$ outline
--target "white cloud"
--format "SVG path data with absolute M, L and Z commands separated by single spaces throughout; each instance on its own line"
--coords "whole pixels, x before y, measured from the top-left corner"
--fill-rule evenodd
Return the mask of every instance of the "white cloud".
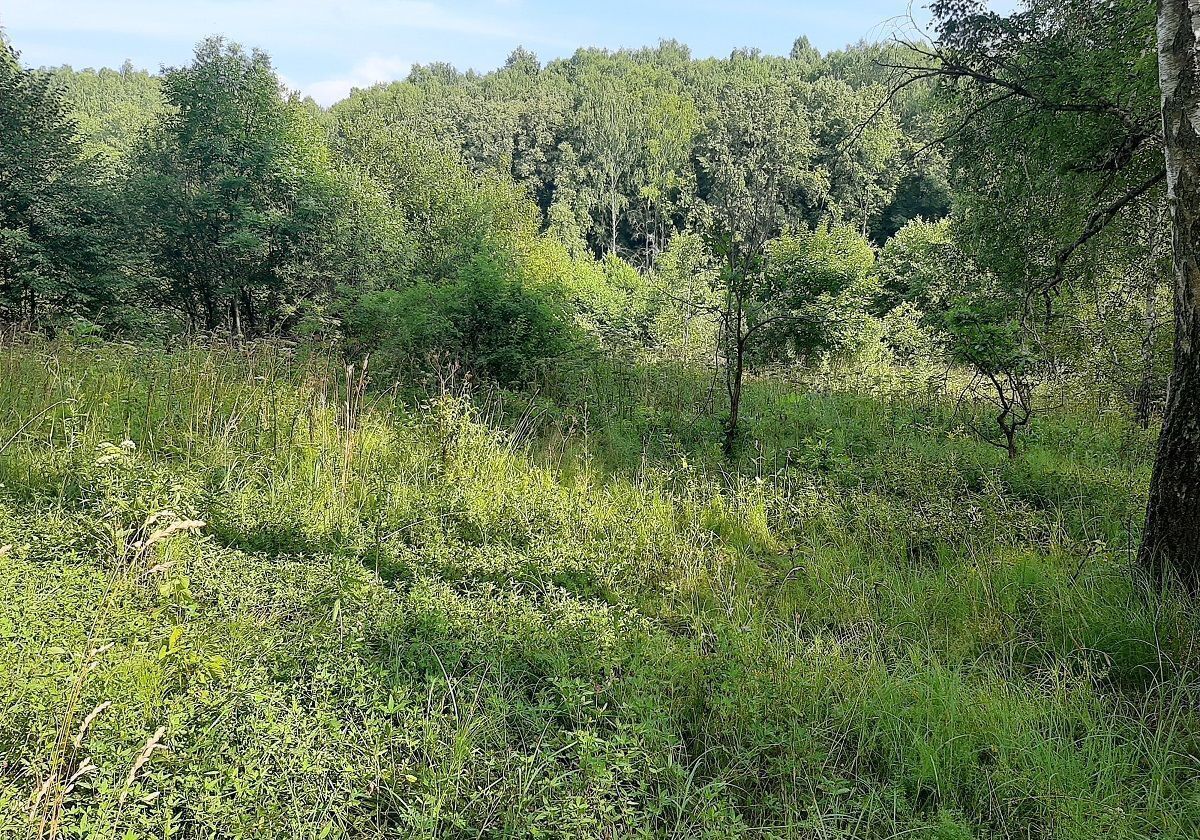
M 146 67 L 186 62 L 191 46 L 208 35 L 222 35 L 245 46 L 263 48 L 272 56 L 277 70 L 287 74 L 287 87 L 307 92 L 320 102 L 334 102 L 352 88 L 403 77 L 413 62 L 448 60 L 466 68 L 482 60 L 485 67 L 496 66 L 517 43 L 544 49 L 567 48 L 560 33 L 547 36 L 521 12 L 522 0 L 174 0 L 0 0 L 0 21 L 32 64 L 114 65 L 127 56 Z M 46 49 L 31 48 L 45 42 Z
M 346 97 L 353 87 L 367 87 L 375 83 L 391 81 L 405 77 L 411 69 L 413 63 L 395 57 L 381 56 L 370 56 L 355 64 L 346 76 L 314 82 L 302 87 L 303 92 L 311 96 L 320 104 L 326 106 Z

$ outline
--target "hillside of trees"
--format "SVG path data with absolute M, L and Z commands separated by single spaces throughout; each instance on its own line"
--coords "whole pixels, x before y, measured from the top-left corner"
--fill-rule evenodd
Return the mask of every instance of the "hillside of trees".
M 901 365 L 938 359 L 976 369 L 980 397 L 1013 406 L 995 432 L 1014 439 L 1034 381 L 1132 405 L 1143 423 L 1163 400 L 1170 357 L 1170 231 L 1157 151 L 1122 145 L 1127 124 L 1144 140 L 1158 117 L 1154 66 L 1144 57 L 1144 32 L 1079 68 L 1065 84 L 1092 85 L 1089 73 L 1112 75 L 1121 111 L 1045 109 L 968 76 L 939 76 L 937 50 L 917 44 L 862 44 L 822 56 L 801 37 L 787 58 L 740 51 L 725 60 L 695 60 L 675 41 L 638 51 L 583 50 L 545 66 L 519 48 L 499 70 L 481 76 L 442 65 L 416 67 L 406 81 L 359 90 L 327 111 L 282 89 L 266 55 L 213 39 L 199 45 L 193 64 L 154 75 L 134 70 L 26 72 L 9 48 L 6 88 L 41 128 L 11 145 L 8 165 L 31 181 L 10 185 L 8 270 L 0 304 L 9 323 L 46 330 L 90 328 L 113 334 L 327 337 L 353 357 L 373 353 L 379 369 L 409 376 L 442 352 L 503 385 L 529 383 L 571 347 L 650 355 L 747 371 L 802 365 L 880 345 Z M 1148 172 L 1158 177 L 1110 217 L 1103 211 Z M 1030 324 L 1033 298 L 1044 299 L 1045 317 Z
M 1200 125 L 1200 14 L 1185 0 L 1026 0 L 1006 14 L 971 0 L 932 0 L 932 32 L 820 52 L 801 36 L 786 57 L 747 49 L 703 59 L 672 39 L 638 50 L 585 49 L 547 63 L 520 46 L 491 73 L 432 63 L 323 107 L 284 86 L 267 53 L 213 36 L 200 41 L 189 64 L 160 71 L 26 67 L 15 43 L 0 45 L 0 838 L 455 837 L 1188 838 L 1200 835 L 1200 611 Z

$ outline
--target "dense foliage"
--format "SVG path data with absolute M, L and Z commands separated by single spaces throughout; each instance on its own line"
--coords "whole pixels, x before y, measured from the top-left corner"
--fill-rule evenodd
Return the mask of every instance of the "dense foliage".
M 73 137 L 65 147 L 79 164 L 94 162 L 93 182 L 122 219 L 103 254 L 125 312 L 72 291 L 94 275 L 98 258 L 69 278 L 38 278 L 56 292 L 56 306 L 11 311 L 10 320 L 54 330 L 80 317 L 106 327 L 163 333 L 179 329 L 246 336 L 318 333 L 344 337 L 355 350 L 384 349 L 380 327 L 393 331 L 383 356 L 397 370 L 419 368 L 433 351 L 450 351 L 486 375 L 502 375 L 492 362 L 471 357 L 460 313 L 440 310 L 438 300 L 461 308 L 481 263 L 502 266 L 503 285 L 552 317 L 576 323 L 602 348 L 671 348 L 677 339 L 655 330 L 685 320 L 692 357 L 716 354 L 723 320 L 708 289 L 693 288 L 677 299 L 659 277 L 694 231 L 706 243 L 713 266 L 721 265 L 720 220 L 756 225 L 753 259 L 762 265 L 768 240 L 834 224 L 870 237 L 905 221 L 904 209 L 944 216 L 948 204 L 922 202 L 929 167 L 906 169 L 900 151 L 913 145 L 898 111 L 872 112 L 883 92 L 860 69 L 871 48 L 823 57 L 802 43 L 786 60 L 742 51 L 725 60 L 693 60 L 684 46 L 668 41 L 653 49 L 611 53 L 592 49 L 544 66 L 529 52 L 517 49 L 503 68 L 483 76 L 443 66 L 417 67 L 407 81 L 357 91 L 326 113 L 282 89 L 266 55 L 212 38 L 198 46 L 193 63 L 152 76 L 127 66 L 118 71 L 18 71 L 46 91 L 43 113 Z M 769 219 L 740 219 L 760 184 L 744 181 L 735 192 L 731 165 L 758 178 L 761 163 L 787 161 Z M 732 133 L 764 140 L 755 163 L 736 152 Z M 516 337 L 505 353 L 536 356 L 539 342 Z M 548 357 L 563 349 L 551 340 Z M 702 335 L 709 348 L 691 346 Z
M 7 71 L 43 91 L 39 118 L 58 127 L 34 133 L 53 155 L 22 146 L 15 170 L 70 166 L 88 188 L 65 190 L 74 222 L 19 235 L 39 240 L 37 257 L 14 254 L 3 286 L 8 320 L 52 330 L 87 322 L 116 332 L 318 336 L 337 342 L 354 357 L 376 351 L 376 374 L 404 378 L 446 355 L 477 375 L 528 384 L 567 355 L 604 351 L 644 353 L 718 366 L 727 383 L 727 446 L 735 445 L 740 384 L 748 373 L 881 346 L 899 361 L 975 365 L 977 399 L 1006 403 L 1035 379 L 1132 406 L 1145 423 L 1163 396 L 1169 331 L 1162 196 L 1150 185 L 1114 220 L 1085 214 L 1154 170 L 1144 128 L 1152 114 L 1152 63 L 1131 54 L 1145 26 L 1117 32 L 1119 15 L 1081 2 L 1069 8 L 1040 3 L 1011 18 L 947 3 L 937 45 L 862 44 L 822 56 L 802 38 L 787 58 L 739 50 L 725 60 L 697 59 L 673 40 L 642 50 L 585 50 L 545 65 L 521 48 L 498 70 L 481 75 L 442 65 L 416 67 L 405 81 L 358 90 L 326 112 L 281 87 L 266 55 L 213 39 L 200 44 L 193 63 L 153 76 L 126 66 L 117 71 L 24 71 L 10 53 Z M 835 230 L 849 249 L 882 249 L 880 266 L 834 284 L 838 251 L 820 245 Z M 934 222 L 955 260 L 894 258 Z M 1115 38 L 1104 53 L 1075 49 L 1079 22 L 1103 23 Z M 1036 63 L 1059 48 L 1080 58 L 1050 85 Z M 1052 319 L 1031 327 L 1031 303 L 1043 299 Z M 769 254 L 790 250 L 791 271 L 771 267 Z M 1020 352 L 980 350 L 1002 334 Z M 1017 147 L 1008 141 L 1015 125 L 1032 139 Z M 1071 185 L 1075 199 L 1055 191 L 1056 178 Z M 1047 43 L 1029 47 L 1030 33 L 1044 33 Z
M 824 55 L 801 37 L 786 57 L 739 49 L 724 59 L 694 59 L 685 45 L 584 51 L 547 63 L 516 48 L 502 68 L 414 67 L 405 80 L 358 90 L 327 110 L 283 86 L 268 54 L 211 37 L 187 65 L 148 71 L 33 69 L 0 37 L 0 837 L 1191 838 L 1199 834 L 1195 590 L 1200 590 L 1200 41 L 1143 0 L 1026 0 L 1006 14 L 979 0 L 934 0 L 931 38 L 859 44 Z M 1188 0 L 1159 0 L 1200 27 Z
M 0 138 L 0 279 L 0 318 L 31 322 L 81 310 L 93 311 L 111 302 L 111 255 L 107 243 L 113 231 L 112 209 L 102 191 L 99 172 L 84 154 L 83 145 L 50 78 L 22 68 L 7 44 L 0 42 Z

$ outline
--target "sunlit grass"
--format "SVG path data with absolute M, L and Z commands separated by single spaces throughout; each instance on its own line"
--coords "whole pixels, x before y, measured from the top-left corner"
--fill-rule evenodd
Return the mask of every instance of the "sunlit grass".
M 0 349 L 0 832 L 3 836 L 186 837 L 1194 837 L 1200 829 L 1195 625 L 1181 601 L 1144 591 L 1130 563 L 1152 438 L 1118 419 L 1065 411 L 1038 420 L 1017 463 L 965 433 L 953 407 L 904 384 L 755 383 L 747 398 L 748 443 L 733 464 L 718 456 L 719 421 L 677 396 L 702 392 L 703 375 L 662 367 L 574 380 L 541 397 L 481 392 L 451 397 L 362 385 L 360 372 L 276 347 L 150 351 L 133 347 L 21 343 Z M 191 520 L 207 523 L 151 540 L 164 525 Z M 162 746 L 135 766 L 161 726 Z

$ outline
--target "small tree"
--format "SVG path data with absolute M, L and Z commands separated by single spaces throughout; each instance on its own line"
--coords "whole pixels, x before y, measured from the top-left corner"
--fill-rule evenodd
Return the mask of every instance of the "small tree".
M 1002 442 L 998 442 L 984 431 L 975 429 L 982 439 L 1004 449 L 1011 460 L 1018 455 L 1017 432 L 1030 423 L 1033 414 L 1032 393 L 1039 358 L 1021 321 L 1016 317 L 1009 301 L 1000 296 L 986 294 L 979 296 L 963 296 L 948 310 L 938 317 L 947 338 L 952 357 L 957 361 L 969 365 L 976 373 L 967 390 L 977 393 L 981 390 L 997 409 L 995 421 L 1002 435 Z
M 980 268 L 956 243 L 950 220 L 930 223 L 915 219 L 899 231 L 881 251 L 878 268 L 879 282 L 872 308 L 878 316 L 915 312 L 920 329 L 928 334 L 931 344 L 953 361 L 970 369 L 973 375 L 966 391 L 995 405 L 1000 439 L 983 429 L 974 429 L 981 438 L 1004 449 L 1010 457 L 1016 457 L 1018 432 L 1030 423 L 1033 415 L 1032 392 L 1039 371 L 1045 364 L 1026 312 L 1027 296 L 1024 285 L 1006 281 Z M 883 338 L 896 352 L 904 337 L 885 334 Z
M 771 286 L 766 277 L 767 245 L 783 231 L 803 192 L 820 186 L 809 165 L 815 153 L 807 122 L 785 87 L 773 83 L 749 83 L 726 86 L 718 109 L 708 123 L 697 147 L 698 179 L 701 201 L 696 213 L 705 241 L 719 262 L 718 283 L 722 301 L 719 308 L 730 410 L 723 447 L 730 454 L 736 442 L 744 377 L 753 340 L 776 319 L 759 317 Z

